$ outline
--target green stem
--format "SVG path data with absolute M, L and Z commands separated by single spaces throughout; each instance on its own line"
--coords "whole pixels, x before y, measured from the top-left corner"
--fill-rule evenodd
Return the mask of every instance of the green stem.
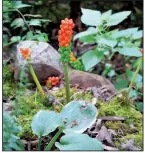
M 59 127 L 59 129 L 57 133 L 55 135 L 51 140 L 47 146 L 46 145 L 45 151 L 50 151 L 52 147 L 60 135 L 62 133 L 63 129 L 62 127 Z
M 44 94 L 44 92 L 38 80 L 33 68 L 31 63 L 29 62 L 28 61 L 28 66 L 32 76 L 36 84 L 38 89 L 41 94 Z
M 128 89 L 128 94 L 129 94 L 133 85 L 137 75 L 140 69 L 142 62 L 142 56 L 139 61 L 139 63 L 135 72 L 132 79 Z
M 63 64 L 64 70 L 65 83 L 66 93 L 66 100 L 68 104 L 70 101 L 70 88 L 69 83 L 68 70 L 68 63 L 65 63 Z
M 40 151 L 41 150 L 41 146 L 42 136 L 40 136 L 38 144 L 38 151 Z

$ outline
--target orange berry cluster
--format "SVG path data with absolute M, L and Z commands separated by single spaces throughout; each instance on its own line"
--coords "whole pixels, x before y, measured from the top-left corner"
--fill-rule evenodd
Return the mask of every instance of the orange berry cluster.
M 31 52 L 29 48 L 20 48 L 21 53 L 23 58 L 26 60 L 29 58 L 30 58 L 31 54 Z
M 48 79 L 46 81 L 46 85 L 48 88 L 52 88 L 52 86 L 54 86 L 58 84 L 59 82 L 59 77 L 48 77 Z
M 58 42 L 59 40 L 59 46 L 68 47 L 70 42 L 71 42 L 72 34 L 72 30 L 74 27 L 75 26 L 72 19 L 64 18 L 66 19 L 61 21 L 60 29 L 58 33 L 59 33 Z
M 76 59 L 73 52 L 71 52 L 70 55 L 70 61 L 75 62 L 76 60 Z

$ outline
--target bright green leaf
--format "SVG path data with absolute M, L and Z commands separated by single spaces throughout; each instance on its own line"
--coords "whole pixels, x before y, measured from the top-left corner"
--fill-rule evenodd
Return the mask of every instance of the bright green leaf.
M 46 111 L 42 110 L 40 111 L 36 114 L 34 116 L 32 120 L 31 127 L 33 131 L 38 137 L 43 136 L 45 136 L 54 131 L 61 123 L 61 122 L 59 114 L 56 113 L 52 111 Z
M 64 136 L 60 139 L 60 143 L 58 142 L 55 143 L 55 146 L 60 149 L 58 150 L 73 151 L 98 151 L 103 150 L 103 147 L 101 142 L 94 138 L 89 137 L 87 134 L 80 134 L 70 133 Z
M 84 24 L 92 26 L 96 26 L 100 25 L 101 21 L 101 19 L 100 21 L 101 15 L 100 11 L 96 11 L 94 10 L 81 8 L 82 13 L 81 20 Z
M 125 79 L 117 78 L 117 80 L 115 84 L 114 85 L 117 90 L 120 90 L 128 87 L 128 81 Z
M 122 12 L 116 13 L 110 16 L 107 21 L 107 26 L 112 26 L 117 25 L 123 21 L 125 19 L 131 14 L 131 11 L 124 11 Z
M 112 11 L 113 10 L 109 10 L 107 11 L 103 13 L 102 13 L 101 18 L 102 22 L 104 19 L 106 21 L 109 17 L 110 15 L 111 17 Z
M 23 27 L 25 24 L 23 19 L 21 18 L 17 18 L 14 20 L 13 21 L 10 26 L 14 28 Z
M 124 55 L 127 56 L 133 56 L 138 57 L 142 56 L 142 53 L 138 50 L 140 49 L 133 47 L 135 48 L 123 48 L 119 49 L 119 53 Z
M 105 38 L 101 37 L 103 38 L 100 38 L 97 42 L 99 45 L 102 44 L 112 47 L 112 48 L 116 46 L 117 42 L 117 40 L 113 40 Z
M 39 19 L 32 19 L 29 21 L 29 25 L 32 26 L 41 26 L 41 23 Z
M 20 36 L 15 36 L 11 37 L 10 41 L 11 39 L 11 42 L 18 42 L 22 39 L 21 38 Z
M 89 27 L 86 31 L 82 32 L 79 33 L 75 35 L 73 39 L 75 40 L 81 37 L 91 35 L 97 33 L 98 30 L 97 29 L 93 27 Z
M 143 31 L 141 30 L 133 34 L 132 38 L 135 39 L 139 39 L 143 37 Z
M 104 55 L 103 52 L 95 51 L 96 50 L 91 50 L 83 54 L 82 59 L 82 61 L 86 71 L 87 71 L 91 68 L 93 67 L 101 61 Z
M 62 122 L 64 123 L 63 126 L 64 130 L 62 131 L 65 133 L 69 133 L 73 132 L 78 133 L 82 133 L 88 128 L 96 121 L 97 111 L 96 107 L 92 104 L 90 103 L 86 103 L 83 101 L 73 101 L 65 105 L 65 106 L 63 110 L 60 114 Z

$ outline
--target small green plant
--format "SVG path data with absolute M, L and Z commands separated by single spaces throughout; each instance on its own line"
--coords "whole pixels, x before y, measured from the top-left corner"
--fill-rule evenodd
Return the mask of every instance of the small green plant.
M 42 137 L 45 136 L 54 131 L 58 128 L 58 131 L 46 147 L 45 150 L 51 150 L 55 142 L 55 146 L 61 150 L 103 150 L 103 148 L 101 142 L 96 139 L 91 138 L 87 135 L 82 133 L 93 124 L 96 120 L 97 112 L 96 108 L 93 104 L 82 102 L 84 101 L 74 101 L 69 103 L 68 103 L 60 113 L 57 113 L 53 111 L 42 111 L 44 110 L 39 111 L 36 115 L 34 115 L 31 125 L 33 132 L 37 135 L 39 139 L 38 150 L 41 150 L 41 145 Z M 67 134 L 61 138 L 59 143 L 55 141 L 59 138 L 62 133 L 63 133 Z
M 19 150 L 23 151 L 21 150 L 24 150 L 24 146 L 20 140 L 20 139 L 17 135 L 20 133 L 21 129 L 21 128 L 17 123 L 14 117 L 11 116 L 5 112 L 3 115 L 3 150 L 8 151 Z
M 110 27 L 115 26 L 122 22 L 124 20 L 131 14 L 131 11 L 125 11 L 112 14 L 112 10 L 108 10 L 108 11 L 101 14 L 101 13 L 102 12 L 93 10 L 87 9 L 82 8 L 82 14 L 81 21 L 89 27 L 86 31 L 82 32 L 79 33 L 74 36 L 74 40 L 75 40 L 79 38 L 82 42 L 87 43 L 96 43 L 96 45 L 95 49 L 89 51 L 83 54 L 81 58 L 84 66 L 84 70 L 88 71 L 100 62 L 105 63 L 105 62 L 104 61 L 109 59 L 109 61 L 114 54 L 114 53 L 118 52 L 123 55 L 127 57 L 136 57 L 136 58 L 140 57 L 140 58 L 137 70 L 134 72 L 126 72 L 127 75 L 133 73 L 129 87 L 129 95 L 131 91 L 131 89 L 135 81 L 142 63 L 141 43 L 141 39 L 143 35 L 143 34 L 142 30 L 138 30 L 139 28 L 137 27 L 133 28 L 129 28 L 124 30 L 114 29 L 116 30 L 110 30 Z M 103 71 L 103 75 L 111 77 L 112 77 L 118 74 L 113 70 L 112 65 L 107 63 L 108 64 L 105 64 L 105 70 Z M 128 82 L 126 86 L 127 88 L 128 84 Z
M 32 5 L 24 3 L 20 0 L 18 1 L 4 1 L 3 4 L 3 22 L 4 26 L 3 31 L 4 31 L 3 38 L 4 39 L 3 46 L 5 47 L 11 44 L 22 41 L 27 40 L 34 40 L 46 42 L 48 41 L 48 35 L 45 33 L 41 32 L 38 28 L 45 24 L 49 24 L 47 23 L 51 20 L 41 19 L 42 16 L 41 15 L 23 14 L 21 11 L 22 8 L 23 10 L 23 12 L 27 12 L 27 8 L 32 7 Z M 15 35 L 13 36 L 12 37 L 13 33 L 8 29 L 13 29 L 13 31 L 18 30 L 21 36 L 19 36 L 14 33 Z M 14 17 L 16 13 L 17 15 L 18 13 L 18 18 Z

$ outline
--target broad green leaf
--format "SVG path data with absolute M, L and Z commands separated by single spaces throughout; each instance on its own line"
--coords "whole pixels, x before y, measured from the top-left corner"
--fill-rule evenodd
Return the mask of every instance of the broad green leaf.
M 143 31 L 141 30 L 133 34 L 132 38 L 135 39 L 139 39 L 143 37 Z
M 119 78 L 117 78 L 117 80 L 115 84 L 114 85 L 117 90 L 120 90 L 128 87 L 128 80 L 123 79 Z
M 90 35 L 86 36 L 80 37 L 80 41 L 84 42 L 85 43 L 95 43 L 96 42 L 94 36 L 93 35 Z
M 86 71 L 87 71 L 91 68 L 93 67 L 101 61 L 104 55 L 103 52 L 98 51 L 94 50 L 91 50 L 83 54 L 82 59 L 82 61 Z
M 75 40 L 81 37 L 91 35 L 97 33 L 99 31 L 97 29 L 93 27 L 89 27 L 86 31 L 82 32 L 79 33 L 74 36 L 73 40 Z
M 31 7 L 31 5 L 25 4 L 21 4 L 16 6 L 17 9 L 27 7 Z
M 60 114 L 63 125 L 62 125 L 64 128 L 63 132 L 66 134 L 67 133 L 75 132 L 76 133 L 82 133 L 88 128 L 96 121 L 97 111 L 96 107 L 92 104 L 90 103 L 86 103 L 83 101 L 73 101 L 65 105 L 65 106 L 63 110 Z
M 137 102 L 135 103 L 137 110 L 139 110 L 142 114 L 143 112 L 143 102 Z
M 31 7 L 31 5 L 25 4 L 21 2 L 23 1 L 14 1 L 15 7 L 17 9 L 27 7 Z
M 131 11 L 124 11 L 122 12 L 116 13 L 110 16 L 107 21 L 107 26 L 112 26 L 117 25 L 123 21 L 125 19 L 131 14 Z
M 101 19 L 102 21 L 105 20 L 106 21 L 109 17 L 110 15 L 111 17 L 112 11 L 113 10 L 109 10 L 105 12 L 101 15 Z
M 111 69 L 108 73 L 107 75 L 110 77 L 111 77 L 115 76 L 116 72 L 115 74 L 115 70 Z
M 117 40 L 113 40 L 105 38 L 101 37 L 103 38 L 100 38 L 97 42 L 99 45 L 102 44 L 112 47 L 112 48 L 116 46 L 117 42 Z
M 32 26 L 41 26 L 41 23 L 39 19 L 32 19 L 29 21 L 29 25 Z
M 135 48 L 123 48 L 119 49 L 119 53 L 124 55 L 127 56 L 133 56 L 138 57 L 142 56 L 142 53 L 138 50 L 140 49 L 133 47 Z
M 55 143 L 55 146 L 60 149 L 58 150 L 69 151 L 98 151 L 103 150 L 103 147 L 101 142 L 94 138 L 89 137 L 87 134 L 80 134 L 70 133 L 64 136 L 60 139 L 60 143 L 58 142 Z
M 81 8 L 82 13 L 81 20 L 84 24 L 91 26 L 97 26 L 101 24 L 101 15 L 100 11 L 98 11 L 87 9 Z
M 59 114 L 56 113 L 52 111 L 46 111 L 42 110 L 40 111 L 36 114 L 34 116 L 32 120 L 31 127 L 33 131 L 38 137 L 43 136 L 45 136 L 54 131 L 61 123 L 61 122 Z
M 135 72 L 128 70 L 126 70 L 126 74 L 128 77 L 130 81 L 131 81 Z M 142 82 L 142 76 L 139 74 L 137 74 L 135 81 L 135 83 Z
M 18 42 L 22 39 L 21 38 L 20 36 L 15 36 L 11 37 L 10 41 L 11 39 L 11 42 Z
M 10 26 L 14 28 L 23 27 L 25 24 L 24 20 L 21 18 L 17 18 L 14 20 L 13 21 Z
M 111 37 L 115 39 L 117 38 L 130 36 L 135 33 L 137 32 L 138 28 L 129 28 L 129 29 L 117 31 L 114 33 L 113 33 Z

